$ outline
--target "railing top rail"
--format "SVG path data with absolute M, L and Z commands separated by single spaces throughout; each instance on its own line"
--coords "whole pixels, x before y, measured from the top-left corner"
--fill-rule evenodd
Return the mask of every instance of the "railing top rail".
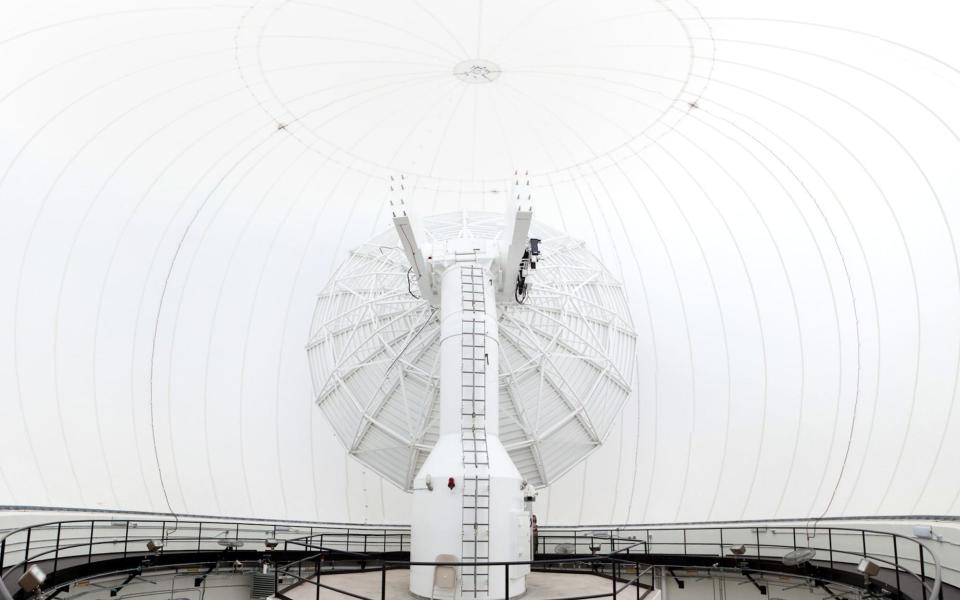
M 234 528 L 242 533 L 246 528 L 254 526 L 262 533 L 303 533 L 284 525 L 282 530 L 269 524 L 256 524 L 245 522 L 213 521 L 182 521 L 130 519 L 85 519 L 45 522 L 22 527 L 7 532 L 0 537 L 1 542 L 19 533 L 73 525 L 94 525 L 98 523 L 113 525 L 135 525 L 136 530 L 145 525 L 154 525 L 164 529 L 163 534 L 168 535 L 182 528 L 189 529 L 207 525 L 212 531 L 221 528 Z M 295 543 L 322 537 L 388 537 L 410 535 L 408 530 L 373 526 L 344 528 L 332 527 L 327 530 L 289 537 L 285 541 Z M 541 527 L 539 531 L 540 537 L 566 537 L 565 533 L 587 534 L 581 537 L 609 540 L 647 542 L 617 535 L 626 532 L 648 531 L 643 528 L 610 528 L 599 531 L 584 527 L 571 528 Z M 847 527 L 818 527 L 794 526 L 787 529 L 814 533 L 813 538 L 819 533 L 846 532 L 886 537 L 895 537 L 910 543 L 920 544 L 919 540 L 900 533 Z M 723 526 L 688 528 L 683 527 L 651 530 L 660 532 L 717 531 L 747 531 L 754 532 L 764 527 L 759 526 Z M 182 536 L 169 539 L 180 541 L 201 539 L 201 536 Z M 761 544 L 768 547 L 772 544 Z
M 53 521 L 31 524 L 7 531 L 0 536 L 0 542 L 19 533 L 65 525 L 100 523 L 108 524 L 119 523 L 155 524 L 159 526 L 176 527 L 206 525 L 223 527 L 227 526 L 234 527 L 240 526 L 259 527 L 264 529 L 273 528 L 280 532 L 285 532 L 294 529 L 315 529 L 323 527 L 329 529 L 346 531 L 351 529 L 351 533 L 359 533 L 363 531 L 385 531 L 409 532 L 409 526 L 357 525 L 336 524 L 318 525 L 293 525 L 285 523 L 276 523 L 245 521 L 209 520 L 177 520 L 172 517 L 168 519 L 135 519 L 131 518 L 75 519 Z
M 692 527 L 672 527 L 622 526 L 577 526 L 573 527 L 553 526 L 538 526 L 538 530 L 542 533 L 551 533 L 569 531 L 582 532 L 592 534 L 600 532 L 646 531 L 655 532 L 714 531 L 722 530 L 741 531 L 753 531 L 759 529 L 795 529 L 799 531 L 847 531 L 888 537 L 893 536 L 912 542 L 918 542 L 915 538 L 895 532 L 851 527 L 791 525 L 769 525 L 762 523 L 757 523 L 753 525 L 738 525 L 734 526 L 718 525 L 707 525 Z M 609 539 L 610 535 L 593 535 L 592 537 L 600 538 L 605 537 Z
M 907 522 L 930 521 L 937 521 L 956 522 L 960 521 L 960 515 L 891 515 L 873 516 L 850 516 L 774 518 L 715 521 L 696 521 L 674 522 L 642 523 L 573 524 L 542 525 L 543 528 L 595 528 L 599 529 L 608 528 L 638 528 L 683 527 L 688 528 L 704 526 L 709 527 L 728 527 L 740 525 L 751 526 L 770 524 L 808 523 L 874 521 L 903 521 Z
M 157 520 L 204 521 L 225 520 L 231 522 L 241 522 L 318 527 L 323 526 L 361 527 L 368 526 L 386 528 L 409 528 L 409 524 L 397 523 L 363 524 L 334 521 L 312 521 L 277 518 L 265 518 L 243 517 L 228 515 L 184 514 L 116 509 L 66 507 L 20 505 L 0 505 L 0 512 L 34 512 L 99 514 L 119 516 L 127 516 L 131 520 L 139 519 L 138 515 L 142 515 L 144 520 L 152 518 Z M 542 525 L 541 528 L 570 528 L 574 527 L 591 528 L 609 528 L 613 527 L 636 528 L 716 526 L 729 526 L 741 524 L 822 522 L 883 521 L 939 521 L 956 522 L 960 521 L 960 515 L 864 515 L 819 517 L 813 520 L 809 517 L 775 518 L 740 520 L 637 523 L 575 524 Z

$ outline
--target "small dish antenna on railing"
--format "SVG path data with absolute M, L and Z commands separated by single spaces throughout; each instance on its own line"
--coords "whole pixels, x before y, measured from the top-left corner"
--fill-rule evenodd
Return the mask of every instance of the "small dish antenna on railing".
M 787 553 L 782 558 L 783 564 L 787 566 L 797 566 L 808 563 L 811 560 L 816 556 L 816 550 L 809 548 L 800 548 Z
M 35 594 L 37 598 L 42 598 L 41 588 L 46 579 L 46 574 L 38 565 L 32 564 L 26 570 L 22 576 L 18 580 L 18 584 L 25 594 Z
M 857 571 L 863 574 L 865 587 L 869 587 L 872 577 L 879 575 L 881 569 L 879 564 L 868 558 L 864 557 L 858 564 Z
M 594 531 L 589 534 L 593 537 L 607 539 L 612 537 L 612 533 L 608 531 Z

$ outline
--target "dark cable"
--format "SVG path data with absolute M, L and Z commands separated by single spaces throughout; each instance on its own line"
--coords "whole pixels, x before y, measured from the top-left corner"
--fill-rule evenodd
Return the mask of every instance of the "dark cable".
M 515 300 L 518 304 L 523 305 L 527 297 L 527 292 L 526 287 L 524 284 L 522 276 L 518 276 L 517 282 L 514 293 Z M 521 293 L 521 289 L 523 290 Z
M 172 515 L 174 519 L 173 529 L 171 533 L 177 530 L 179 526 L 179 515 L 173 509 L 165 483 L 159 455 L 156 426 L 154 415 L 154 381 L 156 354 L 160 323 L 165 299 L 173 272 L 185 241 L 203 208 L 229 175 L 249 156 L 272 138 L 268 135 L 255 145 L 230 166 L 199 205 L 181 233 L 178 243 L 170 260 L 160 293 L 154 323 L 149 366 L 148 385 L 148 401 L 152 444 L 159 482 L 164 500 L 168 510 Z M 166 531 L 162 536 L 166 540 Z
M 411 266 L 407 272 L 407 282 L 408 292 L 414 299 L 421 300 L 422 298 L 418 296 L 413 293 L 412 288 L 411 275 L 413 267 Z

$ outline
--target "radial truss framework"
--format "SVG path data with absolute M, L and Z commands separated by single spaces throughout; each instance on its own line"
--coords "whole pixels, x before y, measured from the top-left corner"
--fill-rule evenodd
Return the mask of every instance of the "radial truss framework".
M 500 306 L 500 437 L 515 464 L 529 482 L 542 486 L 558 478 L 602 442 L 629 393 L 636 339 L 624 290 L 584 244 L 547 228 L 534 226 L 534 234 L 544 240 L 535 283 L 523 304 L 513 303 Z M 308 350 L 316 399 L 351 454 L 406 490 L 438 438 L 439 322 L 437 310 L 418 297 L 393 230 L 353 250 L 318 298 Z M 487 213 L 453 213 L 424 219 L 427 239 L 430 243 L 460 237 L 497 238 L 503 217 Z

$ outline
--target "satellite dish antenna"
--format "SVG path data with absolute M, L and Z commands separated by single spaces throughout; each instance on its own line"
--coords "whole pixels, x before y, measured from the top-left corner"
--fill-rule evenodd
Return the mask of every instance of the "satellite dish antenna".
M 787 566 L 799 566 L 807 563 L 816 556 L 816 550 L 811 548 L 800 548 L 787 553 L 782 558 L 783 564 Z
M 623 286 L 580 241 L 534 222 L 529 233 L 542 239 L 537 268 L 527 275 L 527 300 L 518 305 L 508 284 L 497 292 L 498 356 L 488 352 L 484 364 L 498 369 L 498 411 L 488 413 L 488 425 L 495 420 L 508 455 L 527 482 L 542 490 L 575 466 L 604 441 L 630 393 L 635 357 L 636 337 Z M 318 297 L 307 349 L 316 402 L 351 455 L 402 489 L 413 491 L 414 481 L 440 435 L 440 377 L 441 309 L 423 296 L 394 231 L 388 231 L 351 250 Z M 497 241 L 505 226 L 503 214 L 473 212 L 442 214 L 422 219 L 424 245 L 440 250 L 462 235 Z M 424 253 L 424 260 L 439 262 L 432 254 Z M 427 280 L 438 276 L 420 278 L 430 294 Z M 433 475 L 436 488 L 442 477 Z
M 623 287 L 581 242 L 532 222 L 528 191 L 514 191 L 508 213 L 448 213 L 417 220 L 402 199 L 394 203 L 394 228 L 352 251 L 319 296 L 307 350 L 317 402 L 351 455 L 413 495 L 411 561 L 436 562 L 445 554 L 475 564 L 461 567 L 461 596 L 498 598 L 504 588 L 503 572 L 480 563 L 518 560 L 530 541 L 518 539 L 516 530 L 529 531 L 530 515 L 523 507 L 523 480 L 538 488 L 555 480 L 601 444 L 629 393 L 636 339 Z M 413 567 L 410 578 L 410 591 L 424 598 L 431 595 L 432 567 Z M 525 590 L 523 580 L 511 580 L 510 591 L 519 594 Z

